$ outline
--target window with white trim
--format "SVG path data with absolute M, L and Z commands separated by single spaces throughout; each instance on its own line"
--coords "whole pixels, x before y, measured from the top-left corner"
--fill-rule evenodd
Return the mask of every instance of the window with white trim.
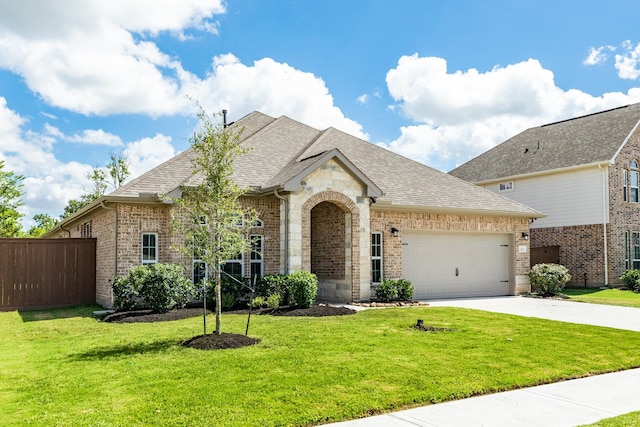
M 239 280 L 241 280 L 244 275 L 243 256 L 244 255 L 240 254 L 238 256 L 232 259 L 227 260 L 222 266 L 222 271 L 231 276 Z
M 631 169 L 629 172 L 629 179 L 630 195 L 629 200 L 633 203 L 639 203 L 640 183 L 640 168 L 637 161 L 633 160 L 631 163 Z
M 623 201 L 628 201 L 628 172 L 625 168 L 623 171 Z
M 378 232 L 371 233 L 371 278 L 373 284 L 379 284 L 382 280 L 383 276 L 382 247 L 382 233 Z
M 640 269 L 640 232 L 631 232 L 631 250 L 632 248 L 631 255 L 632 255 L 631 266 L 632 269 Z
M 198 258 L 193 258 L 192 269 L 192 280 L 194 284 L 198 284 L 204 280 L 208 277 L 208 268 L 206 263 L 202 260 Z
M 251 287 L 263 276 L 263 235 L 250 235 L 251 242 L 250 265 L 250 273 Z
M 630 268 L 630 254 L 629 231 L 625 231 L 624 233 L 625 249 L 625 270 L 631 269 Z
M 142 233 L 142 264 L 154 264 L 158 262 L 158 237 L 157 233 Z
M 509 182 L 504 182 L 499 184 L 499 190 L 500 192 L 504 192 L 513 191 L 514 187 L 514 185 L 513 181 L 507 181 Z

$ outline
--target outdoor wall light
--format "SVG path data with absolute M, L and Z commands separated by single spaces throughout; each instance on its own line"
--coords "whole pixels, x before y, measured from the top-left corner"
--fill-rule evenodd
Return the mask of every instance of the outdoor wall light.
M 394 237 L 398 237 L 399 230 L 397 228 L 393 227 L 391 228 L 391 232 Z
M 529 240 L 529 234 L 525 232 L 521 232 L 523 233 L 521 235 L 524 240 L 527 241 Z

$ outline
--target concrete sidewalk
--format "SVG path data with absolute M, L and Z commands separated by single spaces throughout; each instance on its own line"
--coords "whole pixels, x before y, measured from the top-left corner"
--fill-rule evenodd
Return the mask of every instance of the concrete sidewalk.
M 413 427 L 417 426 L 434 427 L 469 427 L 473 426 L 504 427 L 524 426 L 529 427 L 570 427 L 593 423 L 602 419 L 640 410 L 640 369 L 630 370 L 499 393 L 438 404 L 329 425 L 347 427 Z
M 437 427 L 479 426 L 572 427 L 596 422 L 602 419 L 640 410 L 640 368 L 488 395 L 438 404 L 329 425 L 347 427 L 409 427 L 414 426 Z M 640 309 L 565 301 L 518 297 L 495 297 L 429 301 L 431 307 L 448 306 L 466 308 L 576 323 L 640 331 Z

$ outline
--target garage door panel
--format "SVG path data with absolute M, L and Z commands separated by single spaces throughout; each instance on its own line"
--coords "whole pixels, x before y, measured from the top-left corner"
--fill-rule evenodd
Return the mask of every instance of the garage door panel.
M 414 284 L 416 298 L 433 298 L 505 295 L 509 294 L 510 260 L 510 234 L 436 233 L 404 231 L 402 244 L 403 276 Z

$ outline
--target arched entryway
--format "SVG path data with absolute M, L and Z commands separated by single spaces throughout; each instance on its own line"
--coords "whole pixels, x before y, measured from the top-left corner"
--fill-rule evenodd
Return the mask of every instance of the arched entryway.
M 307 269 L 318 276 L 318 300 L 329 302 L 348 302 L 359 297 L 359 269 L 354 267 L 354 254 L 358 254 L 359 246 L 358 239 L 354 230 L 358 230 L 359 218 L 358 209 L 354 202 L 344 195 L 333 191 L 327 191 L 315 195 L 306 202 L 303 207 L 303 269 Z

